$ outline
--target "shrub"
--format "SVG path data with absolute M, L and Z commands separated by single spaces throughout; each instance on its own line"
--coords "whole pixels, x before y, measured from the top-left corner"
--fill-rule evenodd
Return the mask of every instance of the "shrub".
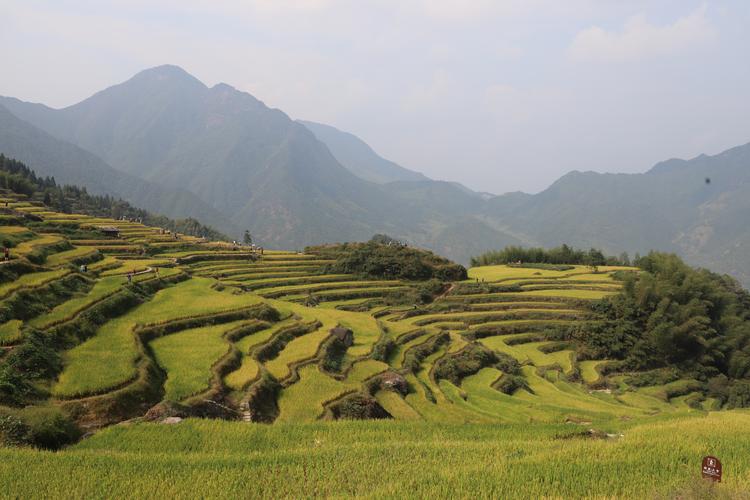
M 434 337 L 423 343 L 409 349 L 404 357 L 403 366 L 405 369 L 413 373 L 417 372 L 421 366 L 421 362 L 427 357 L 438 350 L 440 346 L 450 341 L 450 335 L 444 332 L 434 336 Z
M 372 241 L 367 243 L 356 243 L 306 248 L 306 252 L 317 254 L 336 259 L 336 262 L 328 267 L 326 272 L 334 273 L 357 274 L 382 279 L 400 279 L 412 281 L 425 281 L 433 278 L 442 281 L 459 281 L 467 278 L 466 268 L 453 263 L 428 251 L 409 247 L 404 245 L 382 244 Z
M 636 387 L 642 387 L 658 385 L 663 385 L 680 379 L 680 373 L 675 369 L 663 369 L 659 370 L 653 370 L 630 375 L 625 381 L 630 385 Z
M 750 407 L 750 381 L 743 380 L 741 381 L 734 381 L 730 386 L 728 390 L 727 404 L 729 408 L 745 408 Z
M 248 394 L 246 403 L 253 422 L 259 422 L 270 423 L 274 421 L 278 415 L 279 411 L 277 403 L 277 398 L 282 388 L 278 381 L 268 374 L 264 372 L 260 379 L 250 387 Z
M 519 389 L 525 389 L 531 392 L 531 391 L 525 378 L 520 375 L 515 375 L 505 374 L 495 383 L 494 388 L 505 394 L 512 395 Z
M 26 444 L 26 440 L 29 430 L 27 426 L 16 416 L 8 414 L 0 414 L 0 446 L 18 446 Z
M 20 446 L 29 445 L 39 448 L 57 450 L 78 440 L 82 435 L 81 431 L 71 419 L 56 408 L 46 407 L 28 407 L 24 409 L 0 414 L 0 445 Z
M 35 392 L 34 388 L 26 377 L 12 367 L 6 364 L 0 367 L 0 404 L 15 406 L 21 405 L 25 398 Z
M 379 404 L 375 398 L 361 393 L 356 393 L 345 397 L 329 406 L 329 410 L 335 419 L 378 419 L 391 418 L 391 415 Z
M 521 366 L 519 362 L 513 357 L 505 353 L 497 352 L 495 353 L 497 360 L 494 366 L 499 370 L 506 374 L 513 375 L 519 375 L 521 372 Z
M 373 348 L 372 354 L 372 358 L 379 361 L 387 362 L 393 353 L 397 346 L 396 342 L 392 339 L 388 338 L 383 334 L 380 339 L 376 343 Z
M 436 379 L 446 379 L 450 381 L 455 385 L 459 385 L 461 380 L 465 377 L 475 373 L 485 367 L 490 366 L 498 362 L 498 358 L 497 353 L 476 342 L 472 342 L 460 351 L 441 358 L 435 365 L 434 370 L 434 375 Z
M 347 350 L 346 344 L 339 338 L 335 336 L 331 336 L 324 342 L 322 347 L 321 366 L 324 370 L 335 373 L 340 372 L 342 363 Z
M 725 375 L 721 374 L 711 378 L 707 381 L 706 388 L 707 395 L 716 399 L 723 404 L 726 402 L 729 395 L 729 380 Z
M 66 445 L 71 444 L 78 440 L 82 435 L 81 431 L 71 419 L 55 408 L 28 407 L 18 412 L 28 429 L 26 439 L 29 444 L 39 448 L 56 450 Z
M 6 366 L 13 369 L 27 378 L 32 379 L 38 378 L 51 377 L 58 373 L 62 365 L 61 357 L 55 348 L 52 338 L 37 330 L 31 330 L 26 336 L 24 341 L 15 349 L 11 353 L 6 361 Z

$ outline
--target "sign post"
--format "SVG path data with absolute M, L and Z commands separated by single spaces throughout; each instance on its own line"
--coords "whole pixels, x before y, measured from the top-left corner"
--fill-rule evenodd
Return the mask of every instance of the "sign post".
M 715 457 L 711 456 L 705 456 L 702 461 L 701 474 L 704 479 L 709 479 L 715 482 L 721 482 L 722 476 L 722 465 L 719 459 Z

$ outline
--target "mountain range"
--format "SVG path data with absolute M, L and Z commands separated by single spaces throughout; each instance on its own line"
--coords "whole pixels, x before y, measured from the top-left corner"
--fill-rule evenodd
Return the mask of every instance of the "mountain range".
M 460 262 L 467 262 L 470 256 L 511 244 L 553 246 L 564 242 L 579 247 L 598 247 L 609 253 L 644 252 L 653 249 L 678 252 L 691 263 L 734 275 L 746 285 L 750 284 L 750 229 L 745 222 L 750 214 L 750 143 L 717 155 L 661 162 L 644 174 L 569 173 L 538 194 L 512 193 L 496 196 L 472 191 L 460 184 L 434 180 L 385 159 L 355 135 L 319 123 L 293 120 L 280 110 L 270 108 L 251 95 L 222 83 L 210 88 L 177 66 L 161 66 L 143 71 L 127 81 L 101 91 L 79 103 L 61 109 L 0 97 L 0 152 L 23 161 L 43 175 L 53 175 L 58 182 L 81 184 L 94 193 L 116 195 L 144 208 L 173 217 L 193 216 L 233 236 L 248 228 L 258 242 L 269 247 L 293 249 L 324 242 L 362 240 L 380 232 L 435 251 Z

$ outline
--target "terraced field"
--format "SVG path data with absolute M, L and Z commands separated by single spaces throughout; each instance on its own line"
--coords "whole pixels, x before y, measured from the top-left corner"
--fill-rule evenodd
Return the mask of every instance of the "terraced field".
M 62 366 L 46 384 L 48 402 L 80 413 L 83 424 L 94 427 L 137 415 L 163 400 L 182 403 L 200 412 L 208 400 L 231 419 L 290 422 L 335 418 L 360 408 L 397 419 L 463 423 L 586 422 L 604 424 L 626 419 L 694 413 L 713 404 L 700 398 L 692 381 L 677 381 L 665 386 L 630 388 L 617 373 L 607 374 L 608 359 L 579 359 L 574 345 L 564 340 L 566 328 L 596 319 L 591 302 L 617 292 L 621 284 L 614 274 L 631 268 L 575 266 L 563 272 L 512 266 L 487 266 L 469 269 L 469 279 L 450 284 L 428 305 L 404 301 L 419 283 L 376 279 L 330 271 L 334 260 L 325 255 L 269 250 L 202 240 L 127 221 L 52 212 L 32 202 L 14 201 L 14 225 L 0 226 L 0 234 L 11 239 L 12 278 L 0 283 L 0 337 L 1 355 L 12 351 L 34 330 L 63 340 Z M 477 353 L 492 353 L 490 359 L 459 373 L 453 368 Z M 338 326 L 353 332 L 350 341 L 336 340 L 330 331 Z M 499 361 L 511 359 L 520 367 L 515 374 L 504 372 Z M 17 224 L 19 213 L 34 213 L 35 222 L 26 226 Z M 140 401 L 133 411 L 121 409 L 122 397 Z M 22 300 L 32 305 L 19 309 L 15 304 Z
M 46 339 L 62 353 L 55 371 L 34 381 L 32 408 L 60 408 L 88 431 L 133 418 L 162 421 L 170 415 L 222 418 L 232 423 L 191 419 L 172 427 L 146 423 L 108 428 L 59 455 L 29 450 L 0 450 L 0 479 L 8 496 L 111 496 L 210 496 L 220 490 L 227 497 L 246 496 L 249 476 L 256 496 L 295 496 L 302 489 L 321 496 L 491 496 L 643 496 L 682 487 L 692 477 L 684 465 L 715 449 L 733 465 L 725 490 L 733 494 L 747 489 L 748 454 L 738 453 L 731 433 L 747 426 L 747 412 L 706 413 L 718 409 L 717 401 L 704 398 L 698 380 L 679 379 L 657 386 L 635 387 L 611 360 L 582 357 L 567 332 L 581 323 L 599 321 L 591 304 L 619 291 L 618 272 L 638 272 L 633 268 L 575 266 L 563 272 L 511 265 L 470 268 L 468 280 L 444 284 L 427 305 L 414 298 L 422 283 L 337 273 L 330 255 L 272 250 L 206 241 L 127 221 L 52 212 L 35 201 L 4 194 L 10 206 L 0 220 L 0 234 L 10 247 L 10 259 L 0 267 L 0 364 L 32 343 Z M 707 443 L 702 425 L 721 425 L 718 442 Z M 319 421 L 361 418 L 396 421 L 328 424 Z M 194 481 L 172 481 L 177 471 L 189 471 Z M 254 426 L 250 422 L 278 422 L 279 426 Z M 510 482 L 527 484 L 523 495 Z M 645 447 L 657 450 L 645 458 L 640 452 Z
M 376 403 L 395 419 L 456 422 L 601 421 L 659 413 L 694 412 L 689 381 L 686 386 L 633 388 L 608 382 L 602 372 L 609 360 L 578 359 L 575 347 L 559 339 L 568 326 L 596 320 L 589 306 L 592 301 L 617 292 L 620 285 L 613 273 L 633 269 L 577 266 L 564 271 L 505 266 L 470 268 L 468 280 L 451 284 L 428 306 L 398 300 L 416 284 L 397 280 L 380 280 L 329 271 L 332 257 L 203 241 L 133 222 L 58 213 L 19 199 L 13 209 L 42 218 L 34 227 L 6 226 L 1 233 L 21 238 L 12 250 L 13 261 L 21 262 L 29 255 L 38 256 L 16 279 L 0 284 L 0 300 L 11 303 L 18 294 L 38 290 L 60 295 L 49 304 L 19 316 L 7 315 L 0 326 L 0 344 L 12 350 L 33 328 L 55 334 L 79 328 L 77 343 L 63 353 L 61 370 L 49 384 L 50 400 L 84 406 L 89 398 L 118 398 L 123 391 L 141 389 L 144 404 L 156 404 L 162 399 L 194 404 L 200 392 L 245 420 L 307 421 L 335 416 L 353 398 Z M 445 367 L 480 348 L 518 362 L 521 385 L 506 388 L 509 376 L 490 362 L 458 376 L 445 375 Z M 351 344 L 339 345 L 329 332 L 337 326 L 352 330 Z M 63 282 L 75 284 L 74 289 L 56 291 Z M 88 263 L 84 274 L 78 266 L 80 262 Z M 397 381 L 397 390 L 383 380 Z

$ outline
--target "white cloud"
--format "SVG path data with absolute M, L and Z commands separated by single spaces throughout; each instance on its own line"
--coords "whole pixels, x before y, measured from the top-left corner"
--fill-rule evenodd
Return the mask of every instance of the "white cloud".
M 706 7 L 703 6 L 685 17 L 681 17 L 671 24 L 660 26 L 649 23 L 645 16 L 639 15 L 629 19 L 621 32 L 608 31 L 598 26 L 588 28 L 578 33 L 568 50 L 568 56 L 575 61 L 629 61 L 664 56 L 712 43 L 716 35 L 715 29 L 706 16 Z

